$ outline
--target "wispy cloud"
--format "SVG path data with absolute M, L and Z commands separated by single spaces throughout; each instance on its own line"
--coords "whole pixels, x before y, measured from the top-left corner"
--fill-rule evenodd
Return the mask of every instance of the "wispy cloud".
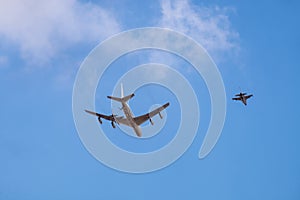
M 162 27 L 167 27 L 186 34 L 194 39 L 200 43 L 215 59 L 222 60 L 221 55 L 223 55 L 233 51 L 238 51 L 239 47 L 239 34 L 232 27 L 229 18 L 229 13 L 235 10 L 232 8 L 222 8 L 218 6 L 210 7 L 200 6 L 196 6 L 192 4 L 187 0 L 177 0 L 173 1 L 169 0 L 161 0 L 161 9 L 162 15 L 157 24 Z
M 1 56 L 0 54 L 0 69 L 3 68 L 5 68 L 7 66 L 8 62 L 8 58 L 5 56 Z
M 71 47 L 76 44 L 82 43 L 97 42 L 102 40 L 112 34 L 120 31 L 120 26 L 111 13 L 97 5 L 90 3 L 85 3 L 74 0 L 54 0 L 50 1 L 28 0 L 24 1 L 20 0 L 11 0 L 1 4 L 0 9 L 0 38 L 7 40 L 18 46 L 22 57 L 28 62 L 38 64 L 42 64 L 46 63 L 58 54 Z

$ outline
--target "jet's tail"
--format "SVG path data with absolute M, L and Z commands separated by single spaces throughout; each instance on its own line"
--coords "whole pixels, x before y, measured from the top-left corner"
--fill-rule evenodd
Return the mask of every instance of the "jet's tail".
M 131 99 L 134 95 L 135 94 L 131 94 L 129 95 L 124 97 L 123 85 L 121 82 L 121 97 L 119 97 L 107 96 L 107 98 L 120 102 L 126 102 Z
M 107 96 L 107 98 L 120 102 L 126 102 L 131 99 L 134 95 L 135 94 L 131 94 L 122 98 L 110 96 Z

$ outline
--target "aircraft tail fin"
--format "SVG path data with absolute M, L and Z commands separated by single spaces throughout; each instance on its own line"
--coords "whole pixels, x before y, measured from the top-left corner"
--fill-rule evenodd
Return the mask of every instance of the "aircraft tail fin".
M 121 98 L 125 97 L 124 96 L 123 84 L 121 82 Z
M 133 93 L 129 95 L 124 97 L 123 85 L 121 82 L 121 88 L 120 93 L 121 91 L 121 97 L 106 96 L 109 97 L 107 98 L 120 102 L 126 102 L 131 99 L 134 95 Z

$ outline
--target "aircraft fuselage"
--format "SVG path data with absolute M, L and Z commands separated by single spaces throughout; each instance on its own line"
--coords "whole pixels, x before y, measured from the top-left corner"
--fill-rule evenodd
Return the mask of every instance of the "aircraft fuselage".
M 244 105 L 247 105 L 247 98 L 243 95 L 241 98 Z
M 142 133 L 141 129 L 135 122 L 133 118 L 134 118 L 134 116 L 130 108 L 126 102 L 122 102 L 122 109 L 130 125 L 134 130 L 137 136 L 141 137 Z

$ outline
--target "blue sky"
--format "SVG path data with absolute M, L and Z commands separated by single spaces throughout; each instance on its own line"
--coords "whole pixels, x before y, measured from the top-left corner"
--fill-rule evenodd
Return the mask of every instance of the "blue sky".
M 234 199 L 300 199 L 300 156 L 298 114 L 300 110 L 298 88 L 300 30 L 298 25 L 300 3 L 296 1 L 206 1 L 121 1 L 81 1 L 71 0 L 44 2 L 14 0 L 0 4 L 0 100 L 1 104 L 0 125 L 0 199 L 102 199 Z M 145 174 L 130 174 L 116 171 L 103 165 L 88 152 L 80 140 L 73 120 L 72 107 L 72 91 L 77 72 L 84 59 L 95 46 L 105 39 L 116 33 L 130 29 L 154 26 L 170 28 L 183 33 L 195 39 L 205 48 L 217 65 L 223 78 L 227 97 L 227 114 L 221 137 L 212 152 L 202 160 L 198 160 L 198 153 L 210 120 L 210 109 L 209 94 L 202 79 L 192 71 L 186 71 L 181 68 L 181 63 L 167 56 L 161 56 L 159 52 L 138 52 L 125 56 L 113 64 L 124 63 L 128 67 L 119 71 L 112 65 L 105 78 L 110 80 L 106 90 L 113 88 L 115 80 L 131 67 L 154 60 L 175 66 L 177 70 L 183 73 L 197 91 L 201 113 L 201 119 L 197 136 L 188 150 L 173 164 L 161 170 Z M 130 105 L 136 114 L 140 114 L 149 109 L 150 104 L 161 103 L 167 100 L 154 94 L 156 90 L 163 90 L 154 86 L 138 90 Z M 110 114 L 110 102 L 103 98 L 108 94 L 101 92 L 101 81 L 96 94 L 96 109 L 100 112 Z M 165 129 L 169 130 L 178 123 L 178 118 L 172 117 L 171 113 L 179 114 L 175 98 L 167 92 L 174 103 L 167 109 L 168 116 Z M 231 97 L 241 90 L 255 94 L 246 108 L 239 102 L 232 102 Z M 109 123 L 104 123 L 103 128 L 118 142 L 117 134 L 124 134 L 118 130 L 109 129 Z M 145 105 L 139 101 L 145 101 Z

